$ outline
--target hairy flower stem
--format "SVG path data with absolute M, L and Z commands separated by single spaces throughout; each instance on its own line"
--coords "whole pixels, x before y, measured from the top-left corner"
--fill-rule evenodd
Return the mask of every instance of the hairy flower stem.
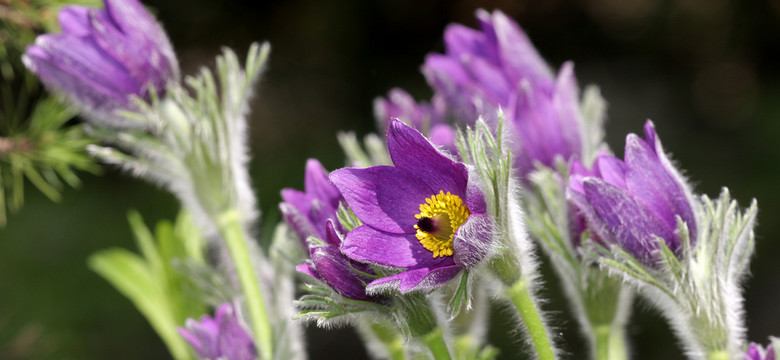
M 532 297 L 531 291 L 525 278 L 521 278 L 506 289 L 506 295 L 510 298 L 527 329 L 528 335 L 539 360 L 551 360 L 555 359 L 555 354 L 548 333 L 536 304 Z
M 422 336 L 423 341 L 427 345 L 433 356 L 434 360 L 448 360 L 452 359 L 443 336 L 443 330 L 439 327 L 437 327 L 428 333 Z
M 404 350 L 404 339 L 394 330 L 382 324 L 374 323 L 370 325 L 370 330 L 383 345 L 391 360 L 406 360 L 406 354 Z
M 263 295 L 257 275 L 254 270 L 247 242 L 249 238 L 245 236 L 239 212 L 235 208 L 225 212 L 218 217 L 217 225 L 226 243 L 237 273 L 248 307 L 250 320 L 254 333 L 254 338 L 261 360 L 271 360 L 273 352 L 273 339 L 272 328 Z
M 625 360 L 628 356 L 627 345 L 625 335 L 625 328 L 633 299 L 633 292 L 626 287 L 617 279 L 608 277 L 605 272 L 594 269 L 586 269 L 586 274 L 583 278 L 587 280 L 584 284 L 580 284 L 579 298 L 582 302 L 583 316 L 579 318 L 581 327 L 586 330 L 586 336 L 590 343 L 592 359 L 599 360 Z
M 594 342 L 593 347 L 593 358 L 596 360 L 624 360 L 628 359 L 627 350 L 625 340 L 625 329 L 623 324 L 606 324 L 604 325 L 597 325 L 593 327 Z

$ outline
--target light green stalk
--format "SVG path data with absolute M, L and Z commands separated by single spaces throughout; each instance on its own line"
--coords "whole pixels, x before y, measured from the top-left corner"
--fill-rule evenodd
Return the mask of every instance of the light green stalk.
M 261 360 L 271 360 L 273 352 L 273 339 L 272 326 L 267 311 L 267 304 L 263 295 L 258 277 L 254 270 L 247 241 L 249 239 L 245 236 L 239 212 L 234 209 L 225 212 L 219 217 L 217 225 L 225 241 L 236 270 L 248 306 L 250 322 L 254 331 L 254 338 Z

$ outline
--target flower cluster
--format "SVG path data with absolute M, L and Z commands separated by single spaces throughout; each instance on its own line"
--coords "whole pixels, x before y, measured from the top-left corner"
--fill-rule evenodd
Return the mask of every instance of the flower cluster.
M 539 359 L 552 360 L 562 353 L 552 333 L 541 292 L 535 239 L 545 247 L 596 358 L 627 358 L 625 331 L 633 289 L 662 310 L 690 358 L 775 360 L 775 346 L 746 345 L 741 286 L 754 247 L 755 202 L 743 212 L 724 190 L 718 200 L 696 195 L 665 153 L 652 122 L 644 125 L 644 138 L 628 134 L 623 160 L 608 153 L 606 144 L 590 145 L 572 63 L 564 63 L 556 76 L 517 24 L 500 11 L 477 11 L 478 31 L 455 23 L 445 30 L 445 54 L 429 54 L 422 69 L 434 92 L 430 103 L 418 102 L 399 88 L 375 102 L 375 113 L 387 141 L 376 140 L 359 166 L 328 171 L 317 159 L 307 161 L 303 190 L 283 189 L 279 209 L 283 216 L 266 251 L 249 237 L 257 211 L 248 176 L 244 134 L 251 87 L 263 68 L 269 47 L 252 46 L 244 69 L 230 50 L 217 59 L 218 82 L 208 69 L 180 84 L 177 61 L 164 31 L 137 0 L 105 0 L 105 10 L 68 5 L 58 15 L 63 33 L 42 35 L 24 54 L 24 62 L 50 89 L 70 99 L 94 123 L 93 134 L 116 148 L 92 146 L 93 154 L 132 170 L 135 175 L 160 182 L 177 194 L 203 236 L 190 231 L 180 238 L 160 236 L 156 244 L 148 230 L 134 228 L 146 262 L 120 251 L 98 255 L 99 272 L 134 299 L 177 358 L 244 360 L 303 357 L 300 332 L 291 318 L 312 320 L 323 327 L 338 318 L 356 326 L 376 358 L 493 358 L 496 354 L 484 339 L 490 295 L 513 310 L 515 320 Z M 303 274 L 305 294 L 293 304 L 295 274 Z M 219 304 L 214 317 L 190 318 L 203 312 L 206 304 Z M 350 154 L 364 155 L 357 140 L 344 148 Z M 191 304 L 179 300 L 185 292 L 195 294 Z M 605 149 L 593 160 L 593 148 Z M 146 126 L 133 128 L 134 119 Z
M 522 177 L 533 171 L 535 161 L 551 167 L 557 155 L 567 159 L 582 152 L 581 117 L 579 106 L 578 90 L 571 63 L 564 64 L 556 78 L 518 25 L 500 11 L 488 12 L 479 9 L 476 16 L 481 30 L 474 30 L 458 24 L 449 25 L 444 34 L 446 53 L 427 55 L 423 72 L 431 85 L 445 100 L 448 107 L 462 123 L 473 124 L 479 116 L 485 117 L 488 122 L 495 124 L 497 109 L 502 108 L 513 130 L 511 134 L 513 150 L 516 157 L 516 165 Z

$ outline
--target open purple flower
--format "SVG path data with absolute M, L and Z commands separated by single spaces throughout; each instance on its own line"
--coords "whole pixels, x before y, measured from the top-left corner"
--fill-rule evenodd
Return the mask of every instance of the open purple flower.
M 32 72 L 39 76 L 42 82 L 55 92 L 62 94 L 90 113 L 90 117 L 99 121 L 116 117 L 113 112 L 118 109 L 132 109 L 131 95 L 149 100 L 149 90 L 151 85 L 158 91 L 163 91 L 169 81 L 177 79 L 179 71 L 177 61 L 169 40 L 161 27 L 137 0 L 105 0 L 105 9 L 97 9 L 80 6 L 66 6 L 59 12 L 59 21 L 63 32 L 59 34 L 45 34 L 38 37 L 23 56 L 23 61 Z
M 374 273 L 370 267 L 364 264 L 356 262 L 348 258 L 341 252 L 340 247 L 343 240 L 334 227 L 333 221 L 327 220 L 326 235 L 323 239 L 325 244 L 309 246 L 311 261 L 298 266 L 297 271 L 309 275 L 323 282 L 336 292 L 343 296 L 351 299 L 367 301 L 381 301 L 380 299 L 366 294 L 366 286 L 373 278 L 369 275 Z
M 233 360 L 256 360 L 257 352 L 251 336 L 241 324 L 234 310 L 233 306 L 229 303 L 224 303 L 217 309 L 215 318 L 204 315 L 199 322 L 189 318 L 186 323 L 186 328 L 179 328 L 179 333 L 197 352 L 201 358 L 212 360 L 220 359 Z
M 348 233 L 341 247 L 344 254 L 357 261 L 404 269 L 401 273 L 372 281 L 366 289 L 370 292 L 380 289 L 396 288 L 402 292 L 435 288 L 456 276 L 461 270 L 473 267 L 484 258 L 493 235 L 493 219 L 486 211 L 484 198 L 477 185 L 470 180 L 466 166 L 439 153 L 433 145 L 417 131 L 395 119 L 390 125 L 388 135 L 388 147 L 394 166 L 378 166 L 362 169 L 347 168 L 331 172 L 331 180 L 341 192 L 350 208 L 364 224 Z
M 581 121 L 578 99 L 578 90 L 571 63 L 565 63 L 556 78 L 527 37 L 516 23 L 500 11 L 490 13 L 479 9 L 476 14 L 481 30 L 474 30 L 459 24 L 451 24 L 445 32 L 445 54 L 432 54 L 427 56 L 423 71 L 429 83 L 445 100 L 449 109 L 463 122 L 471 125 L 481 114 L 489 123 L 495 123 L 497 110 L 503 109 L 513 137 L 512 145 L 517 167 L 523 176 L 533 170 L 534 161 L 551 167 L 557 155 L 567 159 L 582 152 Z
M 287 188 L 282 190 L 281 195 L 284 201 L 278 206 L 285 220 L 289 224 L 303 242 L 310 236 L 315 236 L 320 239 L 326 239 L 326 220 L 337 220 L 337 210 L 342 197 L 339 191 L 329 180 L 328 173 L 317 159 L 309 159 L 306 164 L 304 186 L 306 191 L 301 191 Z M 336 222 L 338 230 L 343 230 L 340 225 Z
M 775 360 L 776 358 L 774 349 L 772 345 L 770 345 L 765 349 L 760 345 L 755 343 L 751 343 L 746 353 L 745 352 L 744 360 Z
M 644 141 L 634 134 L 627 135 L 624 161 L 610 155 L 599 155 L 590 171 L 576 160 L 572 166 L 568 194 L 571 201 L 585 218 L 589 228 L 603 241 L 620 246 L 645 264 L 652 265 L 655 261 L 654 252 L 659 248 L 655 237 L 660 237 L 673 252 L 678 253 L 680 246 L 680 235 L 678 231 L 677 216 L 687 225 L 691 241 L 695 241 L 697 230 L 694 214 L 692 196 L 683 179 L 672 166 L 665 154 L 652 124 L 649 120 L 644 127 L 645 137 Z

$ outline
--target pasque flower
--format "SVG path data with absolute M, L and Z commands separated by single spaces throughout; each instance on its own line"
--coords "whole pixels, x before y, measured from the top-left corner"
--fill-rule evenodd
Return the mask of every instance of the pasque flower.
M 429 83 L 446 102 L 448 107 L 461 121 L 472 125 L 481 114 L 489 123 L 495 123 L 497 110 L 502 108 L 512 131 L 512 144 L 517 166 L 522 176 L 533 170 L 534 161 L 551 166 L 557 155 L 567 159 L 582 152 L 581 121 L 578 99 L 578 89 L 573 72 L 573 64 L 565 63 L 558 74 L 557 79 L 517 24 L 500 11 L 495 11 L 491 14 L 484 10 L 478 10 L 476 15 L 481 30 L 474 30 L 459 24 L 452 24 L 444 31 L 445 54 L 432 54 L 427 56 L 423 71 Z
M 443 155 L 419 132 L 395 119 L 388 130 L 388 150 L 395 166 L 378 166 L 362 169 L 346 168 L 331 172 L 331 180 L 341 192 L 349 206 L 363 224 L 347 234 L 341 248 L 347 256 L 357 261 L 404 269 L 401 273 L 372 281 L 368 286 L 367 291 L 392 288 L 402 292 L 434 288 L 453 278 L 462 270 L 475 266 L 485 256 L 493 235 L 493 219 L 487 214 L 484 198 L 475 181 L 469 178 L 469 172 L 466 166 Z
M 678 216 L 687 226 L 692 242 L 696 239 L 697 227 L 691 194 L 684 180 L 672 166 L 665 154 L 652 124 L 649 120 L 644 126 L 645 140 L 632 133 L 627 136 L 624 161 L 609 155 L 599 155 L 590 171 L 578 161 L 573 162 L 568 190 L 569 199 L 585 218 L 589 229 L 603 241 L 620 246 L 645 264 L 652 265 L 655 259 L 653 254 L 658 247 L 656 238 L 661 237 L 672 252 L 679 253 L 681 243 L 677 220 Z
M 297 270 L 302 273 L 307 274 L 323 282 L 336 292 L 345 297 L 356 300 L 379 301 L 378 298 L 366 295 L 366 286 L 372 279 L 373 270 L 368 266 L 350 259 L 341 252 L 340 247 L 343 238 L 337 231 L 332 220 L 327 220 L 326 225 L 326 235 L 322 244 L 313 244 L 309 246 L 311 261 L 298 266 Z
M 326 239 L 326 223 L 328 219 L 337 220 L 337 210 L 342 197 L 338 189 L 330 182 L 328 173 L 317 159 L 309 159 L 306 164 L 304 187 L 305 191 L 286 188 L 282 190 L 281 194 L 283 201 L 280 205 L 280 210 L 285 220 L 303 242 L 310 236 L 315 236 L 322 240 Z M 342 231 L 341 225 L 336 221 L 336 228 Z
M 199 322 L 188 318 L 185 328 L 179 328 L 179 332 L 184 339 L 188 341 L 197 352 L 201 358 L 212 360 L 222 359 L 231 360 L 256 360 L 257 352 L 253 340 L 239 320 L 231 303 L 223 303 L 217 310 L 214 319 L 205 314 Z
M 87 112 L 88 117 L 97 121 L 112 121 L 118 125 L 114 111 L 118 109 L 133 109 L 131 95 L 148 100 L 151 85 L 158 91 L 163 91 L 169 81 L 178 78 L 178 63 L 170 43 L 162 28 L 137 0 L 105 0 L 105 9 L 98 9 L 81 6 L 66 6 L 59 12 L 59 20 L 63 33 L 40 35 L 23 56 L 24 64 L 52 90 L 67 97 Z

